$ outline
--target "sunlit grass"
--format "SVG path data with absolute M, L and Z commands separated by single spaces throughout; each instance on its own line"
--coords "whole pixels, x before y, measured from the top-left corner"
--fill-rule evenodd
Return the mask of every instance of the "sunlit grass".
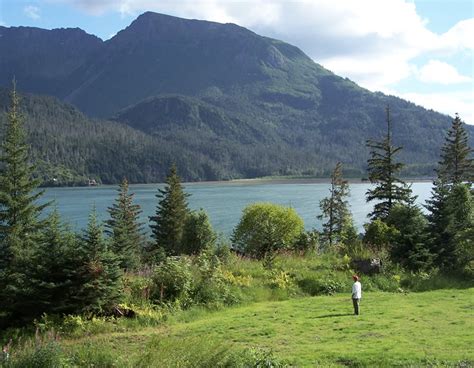
M 111 350 L 118 366 L 133 366 L 144 360 L 143 355 L 148 354 L 159 360 L 159 355 L 152 352 L 157 349 L 162 349 L 163 358 L 169 359 L 188 343 L 192 348 L 187 349 L 189 360 L 210 359 L 209 354 L 217 354 L 222 351 L 242 351 L 250 346 L 270 349 L 277 358 L 295 366 L 404 366 L 458 366 L 469 367 L 474 364 L 474 353 L 472 349 L 474 338 L 474 289 L 447 290 L 419 293 L 365 293 L 361 308 L 361 316 L 352 316 L 352 305 L 348 295 L 325 296 L 295 299 L 277 302 L 265 302 L 211 312 L 202 309 L 178 315 L 160 328 L 145 328 L 134 332 L 103 334 L 84 339 L 64 342 L 65 350 L 76 355 L 92 346 L 99 347 L 102 355 L 107 355 Z M 170 348 L 173 344 L 181 346 L 174 350 Z

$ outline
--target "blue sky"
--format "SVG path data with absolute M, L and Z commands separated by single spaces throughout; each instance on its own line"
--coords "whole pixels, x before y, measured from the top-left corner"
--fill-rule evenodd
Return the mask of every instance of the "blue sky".
M 373 91 L 380 91 L 407 99 L 426 107 L 452 115 L 457 111 L 466 123 L 474 124 L 474 1 L 467 0 L 286 0 L 92 0 L 0 0 L 0 26 L 33 26 L 43 28 L 78 27 L 105 40 L 127 26 L 141 13 L 148 10 L 182 17 L 236 23 L 263 35 L 280 39 L 298 46 L 317 62 L 341 76 L 347 77 Z

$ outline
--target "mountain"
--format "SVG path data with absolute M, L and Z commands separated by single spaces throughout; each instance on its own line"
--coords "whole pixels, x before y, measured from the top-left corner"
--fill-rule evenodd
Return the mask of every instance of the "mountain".
M 43 185 L 86 185 L 89 178 L 105 184 L 119 183 L 126 176 L 131 183 L 147 183 L 163 181 L 173 161 L 179 166 L 181 176 L 185 181 L 214 180 L 259 176 L 278 171 L 281 164 L 278 158 L 279 147 L 261 147 L 253 141 L 234 143 L 233 138 L 236 132 L 230 130 L 225 133 L 226 137 L 219 137 L 221 119 L 228 123 L 227 118 L 211 107 L 202 102 L 181 96 L 170 96 L 162 100 L 165 105 L 179 107 L 183 111 L 182 116 L 185 121 L 189 119 L 188 115 L 196 114 L 195 121 L 199 128 L 168 129 L 168 134 L 147 134 L 122 123 L 88 118 L 76 108 L 53 97 L 28 94 L 22 94 L 21 99 L 21 112 L 24 117 L 29 143 L 31 147 L 30 156 L 36 167 L 35 174 L 43 180 Z M 9 105 L 9 94 L 7 89 L 0 89 L 0 140 L 6 123 L 6 112 Z M 293 159 L 296 165 L 306 162 L 297 152 L 289 152 L 287 160 Z M 204 128 L 202 118 L 207 122 L 213 121 L 215 125 Z
M 390 105 L 393 119 L 393 135 L 395 144 L 405 147 L 400 158 L 408 164 L 406 175 L 430 175 L 438 159 L 440 147 L 451 118 L 395 97 L 369 91 L 360 87 L 350 80 L 339 77 L 316 63 L 296 47 L 280 41 L 261 36 L 236 25 L 184 19 L 148 12 L 138 17 L 132 24 L 109 40 L 103 41 L 78 29 L 55 30 L 49 31 L 24 27 L 0 28 L 0 83 L 7 86 L 13 75 L 17 76 L 20 89 L 27 92 L 50 94 L 74 105 L 89 116 L 111 119 L 122 127 L 128 125 L 134 133 L 173 148 L 172 160 L 180 162 L 186 178 L 194 180 L 293 174 L 328 175 L 337 161 L 342 161 L 349 175 L 364 175 L 368 154 L 365 144 L 366 139 L 382 137 L 385 129 L 385 106 Z M 474 129 L 469 126 L 470 137 L 474 139 Z M 115 178 L 115 173 L 106 174 Z
M 64 94 L 64 80 L 87 60 L 89 56 L 101 46 L 103 42 L 98 37 L 90 35 L 78 28 L 72 29 L 61 29 L 47 30 L 30 27 L 13 27 L 9 28 L 0 26 L 0 86 L 10 86 L 13 78 L 17 80 L 19 86 L 31 92 L 59 95 Z

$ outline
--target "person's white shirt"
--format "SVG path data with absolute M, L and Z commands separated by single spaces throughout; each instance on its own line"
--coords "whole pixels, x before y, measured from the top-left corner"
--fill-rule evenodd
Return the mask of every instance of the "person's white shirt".
M 361 299 L 361 295 L 362 293 L 361 288 L 361 284 L 359 281 L 355 281 L 352 287 L 352 298 L 355 299 Z

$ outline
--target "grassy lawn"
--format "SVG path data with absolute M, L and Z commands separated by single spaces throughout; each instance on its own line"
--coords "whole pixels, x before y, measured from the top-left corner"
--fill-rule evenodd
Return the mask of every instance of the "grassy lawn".
M 352 316 L 352 303 L 347 295 L 309 297 L 284 301 L 259 303 L 207 313 L 184 312 L 162 327 L 94 336 L 90 339 L 64 341 L 69 349 L 96 348 L 102 351 L 109 351 L 116 357 L 118 366 L 200 366 L 197 357 L 207 351 L 223 349 L 243 349 L 249 347 L 259 347 L 271 349 L 276 357 L 287 361 L 290 365 L 300 367 L 323 366 L 414 366 L 443 366 L 474 367 L 474 289 L 464 289 L 402 294 L 375 292 L 364 294 L 360 316 Z M 175 362 L 169 354 L 177 356 L 189 355 L 188 365 Z M 142 360 L 147 353 L 148 359 Z

